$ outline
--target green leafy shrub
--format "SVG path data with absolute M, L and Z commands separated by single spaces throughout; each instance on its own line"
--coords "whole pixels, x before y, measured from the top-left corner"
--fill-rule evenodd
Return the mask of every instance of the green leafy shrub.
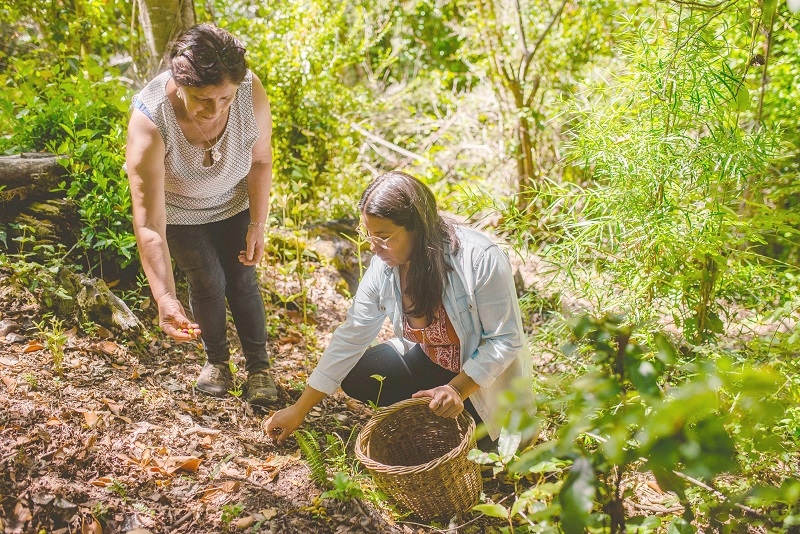
M 657 527 L 642 517 L 628 517 L 624 508 L 624 477 L 631 471 L 651 471 L 663 490 L 674 492 L 684 508 L 682 516 L 672 518 L 671 528 L 681 532 L 695 532 L 690 523 L 701 511 L 705 520 L 744 521 L 734 510 L 744 502 L 756 500 L 773 514 L 747 518 L 748 523 L 775 527 L 794 518 L 798 509 L 789 500 L 800 487 L 790 474 L 792 466 L 766 474 L 753 471 L 750 461 L 771 466 L 795 446 L 791 436 L 774 432 L 783 424 L 785 409 L 795 401 L 779 389 L 784 379 L 768 366 L 757 367 L 740 363 L 729 357 L 683 359 L 666 337 L 655 334 L 652 350 L 639 341 L 633 327 L 625 324 L 621 317 L 607 316 L 597 319 L 583 316 L 573 324 L 573 342 L 564 347 L 565 354 L 590 361 L 588 371 L 574 379 L 563 396 L 542 396 L 539 403 L 540 415 L 532 421 L 527 407 L 517 406 L 521 428 L 538 425 L 548 416 L 554 416 L 557 426 L 553 438 L 515 456 L 513 442 L 495 456 L 474 456 L 483 463 L 495 463 L 501 472 L 506 468 L 517 477 L 540 473 L 548 466 L 554 474 L 560 473 L 559 463 L 570 466 L 556 483 L 543 477 L 531 488 L 520 494 L 521 503 L 502 510 L 494 503 L 479 510 L 510 520 L 536 521 L 557 518 L 561 529 L 568 534 L 584 532 L 588 528 L 610 533 Z M 740 485 L 730 489 L 736 495 L 719 503 L 713 495 L 697 494 L 695 484 L 711 485 L 720 475 L 738 474 Z M 779 479 L 778 489 L 764 482 Z
M 364 39 L 359 11 L 348 2 L 327 2 L 319 0 L 300 2 L 281 0 L 248 8 L 249 2 L 219 2 L 216 9 L 231 16 L 220 18 L 219 24 L 243 39 L 248 49 L 248 61 L 263 83 L 271 102 L 273 118 L 274 184 L 276 197 L 283 197 L 294 203 L 307 205 L 306 219 L 340 217 L 353 214 L 353 195 L 360 191 L 363 173 L 356 167 L 360 138 L 350 126 L 350 122 L 358 122 L 368 102 L 362 89 L 353 78 L 363 54 Z M 243 12 L 250 12 L 248 17 L 239 16 Z
M 77 202 L 82 223 L 82 238 L 80 244 L 90 273 L 103 276 L 103 266 L 126 267 L 135 258 L 135 239 L 132 233 L 130 197 L 126 175 L 123 170 L 125 133 L 129 102 L 129 88 L 117 80 L 106 78 L 106 71 L 91 60 L 82 61 L 76 57 L 64 57 L 64 64 L 56 64 L 48 69 L 41 69 L 39 57 L 17 59 L 8 71 L 0 76 L 7 90 L 0 97 L 0 106 L 11 111 L 16 120 L 2 147 L 3 152 L 46 151 L 62 155 L 61 163 L 69 170 L 69 178 L 60 185 L 60 189 Z
M 761 82 L 760 72 L 750 67 L 747 50 L 756 44 L 737 22 L 740 12 L 729 4 L 719 10 L 686 12 L 670 8 L 653 13 L 671 28 L 680 28 L 678 36 L 663 31 L 658 24 L 622 26 L 616 38 L 624 54 L 611 82 L 601 78 L 586 95 L 586 104 L 577 109 L 571 156 L 574 166 L 583 168 L 591 183 L 553 185 L 549 190 L 562 217 L 550 228 L 553 232 L 548 253 L 567 272 L 595 272 L 624 289 L 607 309 L 629 309 L 642 321 L 669 311 L 691 341 L 698 342 L 723 334 L 728 303 L 750 298 L 756 286 L 761 299 L 767 290 L 774 295 L 780 284 L 771 275 L 779 265 L 756 252 L 765 237 L 788 228 L 785 216 L 771 208 L 760 193 L 770 188 L 770 169 L 787 154 L 778 129 L 758 122 L 755 93 L 749 89 Z

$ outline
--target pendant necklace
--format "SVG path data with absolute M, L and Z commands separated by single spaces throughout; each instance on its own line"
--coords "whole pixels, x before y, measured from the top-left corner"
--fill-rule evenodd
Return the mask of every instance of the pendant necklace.
M 187 114 L 194 125 L 201 134 L 208 144 L 209 148 L 201 150 L 205 153 L 210 151 L 211 164 L 213 164 L 220 160 L 221 156 L 221 152 L 217 146 L 215 146 L 218 140 L 219 134 L 215 137 L 215 142 L 213 145 L 210 141 L 205 135 L 191 115 L 187 109 Z M 219 123 L 220 115 L 214 124 L 214 129 L 215 131 Z

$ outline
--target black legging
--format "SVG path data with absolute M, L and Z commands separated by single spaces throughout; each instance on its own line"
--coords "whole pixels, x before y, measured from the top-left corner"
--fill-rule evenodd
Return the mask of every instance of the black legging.
M 371 402 L 383 407 L 411 397 L 414 393 L 446 384 L 458 374 L 452 372 L 432 362 L 418 344 L 404 354 L 400 354 L 393 346 L 385 342 L 367 349 L 356 365 L 345 378 L 341 385 L 342 390 L 349 396 L 366 403 Z M 495 447 L 496 443 L 488 435 L 479 441 L 478 446 L 485 451 Z M 478 425 L 482 420 L 468 398 L 463 404 Z M 382 386 L 372 375 L 385 376 Z

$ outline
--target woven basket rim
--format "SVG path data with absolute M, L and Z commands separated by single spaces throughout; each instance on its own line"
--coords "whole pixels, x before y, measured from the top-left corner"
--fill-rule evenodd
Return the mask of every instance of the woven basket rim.
M 427 398 L 413 398 L 400 401 L 378 411 L 367 423 L 359 433 L 355 445 L 355 454 L 358 460 L 368 469 L 379 473 L 394 474 L 412 474 L 426 472 L 463 455 L 471 448 L 472 440 L 476 426 L 474 419 L 465 409 L 456 419 L 460 419 L 467 423 L 467 429 L 458 445 L 445 454 L 426 463 L 412 466 L 387 466 L 369 458 L 365 452 L 368 448 L 368 440 L 373 429 L 388 416 L 400 410 L 421 405 L 428 405 L 431 399 Z

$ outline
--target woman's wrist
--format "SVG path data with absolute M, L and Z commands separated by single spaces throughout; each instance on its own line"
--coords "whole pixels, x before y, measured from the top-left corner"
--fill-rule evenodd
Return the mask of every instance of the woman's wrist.
M 161 302 L 161 300 L 167 297 L 174 299 L 173 295 L 170 291 L 166 291 L 158 297 L 154 297 L 157 304 Z
M 458 387 L 451 383 L 444 384 L 451 388 L 458 396 L 463 402 L 464 398 L 463 394 Z
M 264 222 L 257 222 L 253 221 L 255 222 L 250 222 L 248 226 L 256 226 L 262 228 L 266 228 L 266 223 Z

